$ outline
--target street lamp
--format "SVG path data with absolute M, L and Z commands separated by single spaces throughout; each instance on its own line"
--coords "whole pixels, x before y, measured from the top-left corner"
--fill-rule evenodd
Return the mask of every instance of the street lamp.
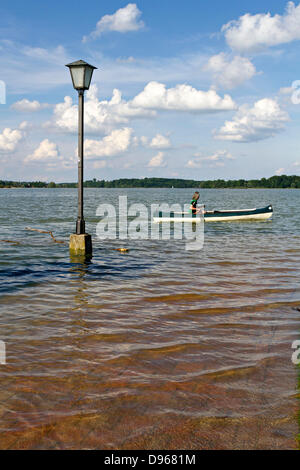
M 93 73 L 96 68 L 82 60 L 81 60 L 65 65 L 69 68 L 74 88 L 78 91 L 79 102 L 78 111 L 78 216 L 76 226 L 76 235 L 85 235 L 85 223 L 83 215 L 83 163 L 84 131 L 84 91 L 89 89 Z M 75 249 L 71 251 L 85 251 L 88 249 L 86 245 L 87 241 L 85 236 L 83 249 L 83 245 L 79 243 L 79 249 Z M 70 239 L 70 249 L 72 249 L 71 243 Z M 90 251 L 91 249 L 91 240 L 90 242 Z M 76 246 L 78 246 L 77 239 Z

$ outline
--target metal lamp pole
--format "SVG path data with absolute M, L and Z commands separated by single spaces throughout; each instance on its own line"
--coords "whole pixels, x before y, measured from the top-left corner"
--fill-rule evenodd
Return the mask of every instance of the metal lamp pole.
M 83 213 L 83 208 L 84 204 L 83 199 L 83 174 L 84 164 L 83 160 L 84 156 L 84 90 L 79 90 L 78 93 L 79 102 L 78 111 L 78 216 L 76 226 L 76 235 L 85 234 L 85 223 Z
M 70 239 L 70 252 L 77 254 L 92 254 L 92 240 L 90 235 L 85 233 L 85 223 L 83 213 L 83 208 L 84 204 L 83 197 L 83 193 L 84 145 L 84 91 L 89 89 L 93 73 L 93 71 L 97 68 L 82 60 L 80 60 L 66 65 L 70 70 L 73 86 L 78 92 L 78 174 L 78 216 L 76 224 L 76 234 L 71 234 Z

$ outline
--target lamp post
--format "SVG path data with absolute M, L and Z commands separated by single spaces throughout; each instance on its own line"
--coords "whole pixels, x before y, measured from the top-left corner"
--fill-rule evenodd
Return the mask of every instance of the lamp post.
M 73 86 L 78 92 L 79 103 L 78 108 L 78 216 L 76 224 L 76 234 L 71 235 L 70 242 L 70 251 L 77 253 L 87 253 L 91 254 L 92 250 L 91 236 L 85 233 L 85 223 L 83 213 L 83 178 L 84 136 L 84 92 L 89 89 L 93 73 L 93 71 L 97 68 L 81 60 L 75 62 L 65 65 L 69 68 L 72 80 Z

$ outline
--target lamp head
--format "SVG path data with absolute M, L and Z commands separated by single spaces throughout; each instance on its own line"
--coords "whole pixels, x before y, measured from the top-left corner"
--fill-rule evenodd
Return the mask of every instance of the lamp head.
M 74 89 L 81 91 L 87 90 L 89 89 L 93 73 L 93 71 L 98 68 L 89 64 L 82 60 L 80 60 L 66 65 L 70 71 Z

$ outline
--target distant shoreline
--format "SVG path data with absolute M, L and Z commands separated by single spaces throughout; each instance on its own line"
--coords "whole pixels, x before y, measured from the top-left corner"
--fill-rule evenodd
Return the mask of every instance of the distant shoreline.
M 220 179 L 216 180 L 191 180 L 167 178 L 120 179 L 109 181 L 93 179 L 84 182 L 84 187 L 89 188 L 114 188 L 119 189 L 142 188 L 146 189 L 149 188 L 190 189 L 261 189 L 265 188 L 278 189 L 300 189 L 300 176 L 293 175 L 289 176 L 285 175 L 275 176 L 268 178 L 262 178 L 258 180 L 246 180 L 242 179 L 236 180 L 224 180 Z M 4 180 L 0 180 L 0 189 L 47 188 L 76 188 L 78 183 L 62 183 L 34 181 L 32 182 L 21 182 Z

